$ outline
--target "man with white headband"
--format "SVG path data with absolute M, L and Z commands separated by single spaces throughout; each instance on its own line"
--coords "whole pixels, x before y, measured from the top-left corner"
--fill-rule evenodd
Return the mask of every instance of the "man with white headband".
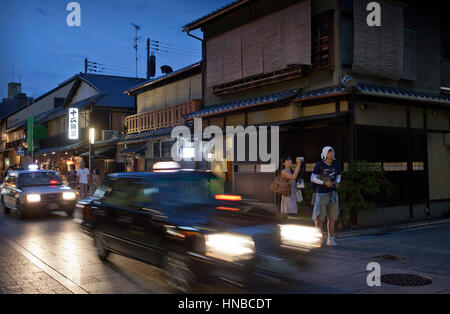
M 335 236 L 334 231 L 335 227 L 335 223 L 339 216 L 338 196 L 337 189 L 341 181 L 341 167 L 335 159 L 335 153 L 333 148 L 329 146 L 323 148 L 321 156 L 322 160 L 317 163 L 311 176 L 311 181 L 317 185 L 313 215 L 313 220 L 318 228 L 322 229 L 324 220 L 327 218 L 328 222 L 328 235 L 327 246 L 338 246 L 335 240 Z

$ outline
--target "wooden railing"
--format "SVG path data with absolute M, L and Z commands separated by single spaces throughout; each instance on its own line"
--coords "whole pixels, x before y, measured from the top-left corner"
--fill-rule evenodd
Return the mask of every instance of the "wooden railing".
M 183 116 L 199 110 L 202 103 L 202 101 L 196 99 L 189 102 L 168 107 L 131 116 L 125 117 L 125 124 L 127 128 L 127 133 L 129 134 L 147 131 L 179 125 L 183 123 Z

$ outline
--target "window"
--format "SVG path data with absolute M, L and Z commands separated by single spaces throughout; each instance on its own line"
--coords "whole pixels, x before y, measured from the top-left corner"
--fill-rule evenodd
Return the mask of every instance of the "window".
M 442 55 L 442 60 L 449 61 L 450 61 L 450 22 L 447 17 L 446 10 L 441 10 L 441 20 L 440 18 L 441 26 L 441 35 Z
M 24 173 L 19 176 L 19 183 L 20 187 L 35 186 L 61 185 L 61 177 L 59 177 L 56 173 L 52 172 L 34 172 L 30 173 Z
M 450 61 L 450 39 L 444 39 L 443 42 L 443 60 Z
M 416 80 L 417 76 L 417 71 L 416 40 L 416 30 L 406 29 L 405 27 L 404 34 L 404 60 L 403 79 L 410 80 Z
M 352 14 L 343 14 L 342 17 L 342 63 L 343 67 L 351 68 L 353 63 L 353 52 L 354 30 L 353 23 L 354 23 Z
M 167 142 L 162 142 L 162 157 L 170 157 L 171 155 L 171 151 L 172 147 L 175 142 L 176 141 L 165 141 Z
M 159 203 L 163 203 L 166 208 L 168 208 L 182 204 L 186 205 L 191 204 L 200 204 L 207 203 L 213 200 L 214 196 L 220 192 L 223 185 L 223 182 L 214 176 L 192 175 L 182 175 L 178 176 L 172 176 L 163 178 L 157 182 L 157 192 L 154 196 Z
M 114 205 L 118 207 L 139 210 L 151 205 L 155 200 L 155 196 L 159 191 L 159 190 L 142 181 L 134 179 L 115 179 L 106 182 L 95 191 L 95 196 L 103 199 L 106 204 Z
M 160 145 L 159 141 L 153 144 L 153 157 L 158 158 L 160 157 Z
M 10 187 L 15 188 L 16 186 L 16 177 L 14 176 L 10 176 L 8 177 L 7 177 L 5 181 L 5 185 Z
M 103 185 L 99 193 L 100 197 L 103 194 L 105 202 L 109 204 L 124 208 L 132 207 L 130 203 L 136 200 L 136 195 L 138 190 L 140 186 L 140 183 L 134 180 L 126 179 L 120 179 L 116 180 L 112 180 Z
M 333 22 L 334 24 L 333 15 L 333 11 L 327 11 L 312 17 L 312 63 L 314 69 L 328 68 L 333 69 Z

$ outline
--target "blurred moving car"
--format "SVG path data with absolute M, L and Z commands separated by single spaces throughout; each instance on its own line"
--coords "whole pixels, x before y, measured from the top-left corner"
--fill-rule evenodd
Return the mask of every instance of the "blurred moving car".
M 259 208 L 244 200 L 240 196 L 219 194 L 221 182 L 212 172 L 175 170 L 177 171 L 146 173 L 123 173 L 109 175 L 92 198 L 79 201 L 77 205 L 83 212 L 82 226 L 92 234 L 99 257 L 104 261 L 111 251 L 165 269 L 168 284 L 184 293 L 190 292 L 197 281 L 206 281 L 217 278 L 234 284 L 247 286 L 258 278 L 269 278 L 288 282 L 298 269 L 293 257 L 303 259 L 321 244 L 322 234 L 318 229 L 312 227 L 290 224 L 276 214 Z
M 60 178 L 55 171 L 45 170 L 36 170 L 24 170 L 14 171 L 9 173 L 0 187 L 1 191 L 1 200 L 5 214 L 14 213 L 20 220 L 29 214 L 46 213 L 54 211 L 65 211 L 68 216 L 72 216 L 76 203 L 76 195 L 74 191 L 68 187 L 63 185 Z

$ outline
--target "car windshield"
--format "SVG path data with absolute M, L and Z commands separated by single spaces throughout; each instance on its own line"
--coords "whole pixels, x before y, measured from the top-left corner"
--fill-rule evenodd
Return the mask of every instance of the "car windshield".
M 154 178 L 147 180 L 129 178 L 119 179 L 112 179 L 106 182 L 95 192 L 94 196 L 102 199 L 107 203 L 130 208 L 136 207 L 164 205 L 164 208 L 177 207 L 192 204 L 208 203 L 214 201 L 214 197 L 220 190 L 221 185 L 219 179 L 214 176 L 208 175 L 203 176 L 199 175 L 183 175 L 179 176 L 173 176 Z
M 56 173 L 52 172 L 32 172 L 28 173 L 23 173 L 19 175 L 19 186 L 25 187 L 26 186 L 42 186 L 57 185 L 61 185 L 61 179 Z
M 157 192 L 159 201 L 168 204 L 180 205 L 181 204 L 190 204 L 205 203 L 214 200 L 214 196 L 220 192 L 220 181 L 218 178 L 211 176 L 206 176 L 185 175 L 178 177 L 174 177 L 164 178 L 156 184 L 154 188 L 150 187 L 144 192 L 148 193 Z

